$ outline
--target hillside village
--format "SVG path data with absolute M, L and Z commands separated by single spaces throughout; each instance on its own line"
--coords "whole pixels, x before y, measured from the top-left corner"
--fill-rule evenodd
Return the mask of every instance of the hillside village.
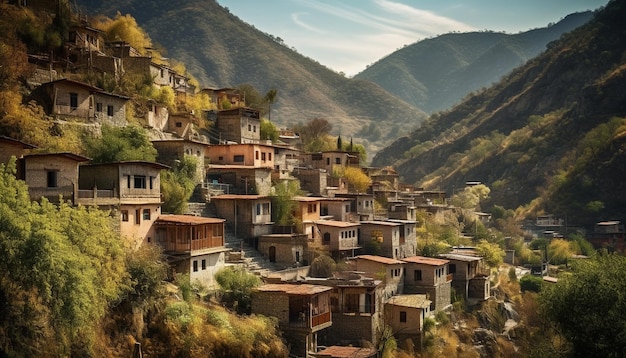
M 358 150 L 338 144 L 336 149 L 317 152 L 304 152 L 299 134 L 290 129 L 281 129 L 277 140 L 261 139 L 261 110 L 245 106 L 244 95 L 234 88 L 196 88 L 189 77 L 139 51 L 124 41 L 105 42 L 102 32 L 81 21 L 69 29 L 66 59 L 29 53 L 31 98 L 57 123 L 82 123 L 97 129 L 103 126 L 127 127 L 133 99 L 126 95 L 112 93 L 77 79 L 73 74 L 87 71 L 93 75 L 119 77 L 134 75 L 151 77 L 155 88 L 171 87 L 178 105 L 200 95 L 210 99 L 202 111 L 191 111 L 183 105 L 173 110 L 155 100 L 143 103 L 145 112 L 135 111 L 157 152 L 156 162 L 133 160 L 96 164 L 80 153 L 56 152 L 16 138 L 0 136 L 0 164 L 18 160 L 16 176 L 27 184 L 32 201 L 69 202 L 75 206 L 91 206 L 110 211 L 118 233 L 131 250 L 147 245 L 159 246 L 169 265 L 171 278 L 183 275 L 211 290 L 219 288 L 214 274 L 227 267 L 240 267 L 260 277 L 264 283 L 253 291 L 251 313 L 276 317 L 292 355 L 300 357 L 375 357 L 378 350 L 363 345 L 365 341 L 380 345 L 382 327 L 390 326 L 398 341 L 412 340 L 419 347 L 426 319 L 451 309 L 453 293 L 471 305 L 491 298 L 492 269 L 473 247 L 455 247 L 435 257 L 418 256 L 418 232 L 425 230 L 424 217 L 433 220 L 460 209 L 452 205 L 446 192 L 419 188 L 403 183 L 393 167 L 365 167 Z M 162 174 L 187 157 L 196 158 L 196 187 L 183 215 L 164 212 L 161 185 Z M 589 239 L 598 247 L 609 245 L 620 251 L 624 249 L 624 229 L 618 221 L 598 223 L 598 233 Z M 564 222 L 548 214 L 532 224 L 536 235 L 557 235 Z M 324 255 L 343 265 L 343 270 L 321 277 L 312 271 L 312 263 Z M 356 168 L 368 178 L 365 188 L 354 184 L 344 174 L 348 168 Z M 487 225 L 492 215 L 476 211 L 475 218 Z M 280 188 L 299 187 L 278 200 Z M 507 252 L 507 261 L 512 262 L 514 253 Z M 481 182 L 467 182 L 468 188 Z

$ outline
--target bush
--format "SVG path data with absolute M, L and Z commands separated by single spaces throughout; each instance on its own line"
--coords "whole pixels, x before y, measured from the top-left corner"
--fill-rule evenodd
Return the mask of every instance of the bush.
M 520 287 L 523 293 L 524 292 L 528 291 L 535 292 L 540 292 L 543 283 L 543 279 L 540 277 L 529 275 L 527 274 L 520 279 Z

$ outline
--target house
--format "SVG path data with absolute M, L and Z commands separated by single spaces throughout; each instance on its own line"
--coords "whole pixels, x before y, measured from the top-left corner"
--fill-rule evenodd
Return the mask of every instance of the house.
M 293 216 L 296 221 L 299 224 L 298 233 L 306 234 L 309 240 L 315 240 L 319 234 L 316 229 L 315 222 L 320 220 L 320 202 L 323 198 L 317 197 L 296 196 L 291 199 L 296 202 L 296 207 Z
M 425 294 L 431 302 L 430 311 L 439 311 L 449 308 L 451 304 L 451 285 L 453 274 L 449 273 L 448 260 L 443 259 L 418 256 L 413 256 L 402 259 L 405 263 L 405 292 L 410 293 Z
M 37 148 L 35 145 L 29 144 L 16 139 L 0 135 L 0 164 L 7 164 L 13 156 L 16 160 L 20 158 L 31 150 Z
M 292 172 L 299 166 L 300 162 L 300 151 L 291 147 L 283 145 L 273 145 L 274 151 L 274 160 L 275 174 L 277 174 L 276 179 L 285 179 L 292 178 Z
M 38 201 L 44 198 L 53 203 L 59 203 L 61 195 L 64 201 L 68 201 L 75 203 L 78 196 L 79 170 L 79 164 L 89 161 L 89 158 L 79 155 L 71 153 L 40 153 L 38 154 L 26 154 L 20 160 L 19 178 L 25 181 L 28 187 L 31 200 Z
M 332 326 L 330 295 L 332 288 L 319 285 L 301 284 L 264 284 L 254 289 L 252 293 L 252 313 L 260 314 L 277 318 L 279 326 L 287 342 L 291 347 L 290 353 L 299 357 L 312 357 L 311 352 L 317 352 L 317 336 L 320 331 Z
M 408 223 L 389 221 L 361 221 L 361 229 L 360 244 L 372 251 L 382 256 L 397 259 L 414 256 L 416 251 L 415 226 L 414 222 Z
M 588 234 L 587 237 L 588 241 L 597 249 L 605 248 L 612 252 L 614 251 L 623 252 L 626 248 L 626 232 L 623 225 L 620 221 L 614 220 L 609 221 L 602 221 L 595 224 L 594 231 Z
M 322 169 L 326 170 L 327 173 L 333 173 L 334 170 L 339 171 L 349 166 L 355 167 L 359 167 L 360 155 L 358 152 L 352 152 L 336 150 L 328 151 L 312 153 L 306 153 L 302 155 L 302 163 L 304 167 L 309 166 L 313 168 Z
M 242 107 L 240 108 L 227 109 L 218 111 L 217 116 L 215 129 L 220 133 L 220 142 L 226 142 L 230 141 L 241 144 L 246 143 L 258 143 L 260 140 L 260 120 L 259 111 L 255 109 Z
M 340 344 L 344 345 L 348 344 L 362 346 L 366 341 L 373 344 L 378 344 L 377 334 L 382 323 L 384 302 L 384 285 L 382 281 L 367 277 L 358 272 L 337 273 L 331 278 L 305 278 L 307 283 L 332 287 L 331 296 L 331 309 L 333 317 L 333 325 L 318 337 L 322 344 L 327 345 Z
M 269 195 L 271 191 L 272 182 L 271 178 L 272 168 L 268 167 L 257 167 L 242 165 L 231 165 L 209 164 L 206 167 L 206 178 L 205 182 L 207 186 L 213 185 L 214 186 L 227 187 L 230 194 L 243 194 L 248 195 L 252 194 L 263 195 Z
M 265 168 L 274 169 L 275 162 L 274 161 L 274 147 L 272 146 L 255 143 L 247 143 L 243 144 L 231 144 L 211 145 L 206 148 L 206 159 L 213 165 L 234 165 L 247 166 L 257 168 Z
M 325 170 L 321 169 L 313 169 L 297 167 L 292 172 L 293 176 L 299 180 L 301 189 L 310 193 L 314 196 L 326 196 L 328 193 L 328 182 L 329 178 L 328 174 Z
M 263 256 L 267 258 L 269 262 L 288 267 L 294 267 L 305 266 L 312 262 L 312 258 L 308 254 L 307 250 L 308 244 L 308 238 L 306 234 L 290 233 L 273 233 L 264 235 L 258 237 L 257 249 Z
M 232 88 L 220 88 L 216 89 L 208 88 L 204 88 L 200 90 L 200 93 L 207 95 L 212 103 L 216 104 L 219 110 L 228 109 L 234 107 L 242 107 L 244 104 L 242 100 L 238 89 Z
M 330 256 L 337 260 L 343 259 L 347 257 L 354 257 L 356 252 L 360 250 L 361 246 L 358 245 L 358 232 L 360 224 L 340 221 L 328 220 L 315 221 L 319 235 L 316 241 L 320 242 L 322 247 L 330 253 Z
M 45 83 L 35 90 L 32 95 L 44 108 L 47 114 L 55 116 L 66 117 L 76 117 L 87 121 L 118 126 L 127 126 L 125 105 L 130 98 L 106 92 L 101 89 L 88 84 L 68 79 L 60 79 L 52 82 Z
M 375 211 L 374 202 L 374 197 L 372 194 L 358 193 L 337 193 L 334 197 L 348 198 L 352 199 L 350 211 L 356 213 L 359 217 L 359 221 L 364 221 L 373 220 Z
M 485 267 L 483 258 L 476 256 L 452 253 L 440 254 L 439 257 L 449 261 L 448 267 L 448 271 L 452 276 L 452 286 L 458 294 L 466 298 L 484 300 L 490 297 L 490 275 L 489 270 Z
M 153 140 L 152 143 L 157 152 L 157 161 L 171 167 L 176 167 L 177 163 L 186 156 L 195 158 L 196 162 L 196 180 L 199 184 L 203 181 L 206 175 L 205 162 L 205 148 L 209 145 L 205 143 L 187 139 L 166 139 L 162 140 Z
M 352 204 L 353 200 L 350 198 L 333 197 L 329 197 L 321 200 L 321 208 L 320 217 L 325 219 L 329 219 L 333 220 L 351 222 L 358 222 L 358 217 L 356 213 L 351 211 L 353 206 Z
M 199 282 L 206 287 L 211 288 L 218 287 L 214 277 L 216 272 L 225 266 L 225 253 L 230 250 L 224 247 L 224 219 L 209 218 L 187 215 L 160 215 L 154 224 L 155 228 L 155 242 L 163 248 L 164 254 L 173 270 L 177 274 L 188 274 L 191 282 Z
M 388 200 L 387 213 L 388 219 L 411 220 L 415 220 L 416 216 L 416 209 L 413 203 L 399 200 L 399 201 L 392 200 Z
M 371 255 L 358 255 L 353 261 L 354 270 L 362 272 L 369 277 L 381 280 L 385 283 L 385 288 L 383 296 L 385 300 L 390 297 L 404 292 L 404 267 L 405 263 L 402 261 L 386 257 Z
M 123 161 L 125 162 L 83 165 L 79 166 L 79 189 L 77 203 L 87 206 L 92 205 L 115 210 L 119 212 L 120 234 L 130 240 L 132 246 L 137 247 L 145 242 L 150 243 L 154 235 L 153 224 L 161 213 L 160 171 L 170 167 L 159 163 L 140 161 Z
M 226 195 L 212 196 L 211 202 L 215 205 L 217 216 L 225 219 L 233 228 L 238 237 L 247 238 L 255 238 L 272 233 L 272 227 L 273 223 L 272 219 L 271 202 L 271 198 L 267 196 L 257 195 Z
M 410 338 L 419 342 L 425 319 L 432 315 L 430 308 L 432 302 L 423 294 L 406 294 L 404 295 L 397 295 L 389 298 L 385 304 L 385 323 L 391 326 L 394 335 L 400 342 L 406 338 Z

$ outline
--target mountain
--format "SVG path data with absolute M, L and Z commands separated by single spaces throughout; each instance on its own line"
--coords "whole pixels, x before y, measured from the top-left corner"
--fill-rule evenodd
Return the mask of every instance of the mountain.
M 543 211 L 551 212 L 574 223 L 590 224 L 595 221 L 626 217 L 626 90 L 626 41 L 626 25 L 622 20 L 626 14 L 626 2 L 613 0 L 596 15 L 593 20 L 550 44 L 547 51 L 514 71 L 492 87 L 471 96 L 451 110 L 434 115 L 413 133 L 399 139 L 376 155 L 372 165 L 394 165 L 404 180 L 429 188 L 443 188 L 449 192 L 464 186 L 466 181 L 480 181 L 490 186 L 492 203 L 515 209 L 521 214 L 531 214 Z
M 217 88 L 232 87 L 245 83 L 250 84 L 263 94 L 271 89 L 278 89 L 277 101 L 272 107 L 271 119 L 281 125 L 291 125 L 314 118 L 324 118 L 332 123 L 334 133 L 345 137 L 354 136 L 356 142 L 362 142 L 371 154 L 398 137 L 394 135 L 402 128 L 414 128 L 428 116 L 419 109 L 399 99 L 372 82 L 346 78 L 335 72 L 285 46 L 278 38 L 261 32 L 238 18 L 213 0 L 182 0 L 178 1 L 156 0 L 147 2 L 140 0 L 113 0 L 104 2 L 96 0 L 77 0 L 83 13 L 104 14 L 112 18 L 118 10 L 121 14 L 130 14 L 149 35 L 154 42 L 166 48 L 168 57 L 183 62 L 192 75 L 198 79 L 202 86 Z M 364 127 L 372 130 L 358 133 Z
M 547 44 L 557 39 L 564 33 L 568 32 L 590 20 L 592 16 L 591 11 L 569 15 L 554 25 L 515 34 L 509 34 L 492 32 L 452 33 L 421 41 L 403 48 L 383 58 L 355 76 L 355 78 L 375 82 L 388 91 L 409 103 L 430 113 L 450 108 L 469 93 L 496 82 L 509 72 L 545 50 Z

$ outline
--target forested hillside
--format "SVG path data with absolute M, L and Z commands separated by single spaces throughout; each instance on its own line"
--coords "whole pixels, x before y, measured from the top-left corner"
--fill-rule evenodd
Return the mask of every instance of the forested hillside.
M 569 15 L 557 23 L 549 26 L 515 34 L 498 33 L 489 31 L 469 33 L 451 33 L 424 40 L 403 48 L 383 58 L 360 73 L 354 78 L 373 81 L 405 101 L 430 113 L 441 110 L 445 110 L 456 104 L 469 93 L 499 81 L 502 77 L 546 49 L 546 44 L 590 20 L 593 14 L 589 11 Z
M 79 0 L 79 4 L 83 11 L 93 15 L 102 14 L 114 17 L 118 10 L 122 15 L 129 14 L 135 18 L 140 26 L 146 30 L 154 42 L 166 48 L 168 56 L 182 61 L 203 87 L 234 87 L 243 83 L 251 84 L 263 94 L 272 88 L 279 91 L 272 109 L 272 120 L 283 126 L 289 126 L 315 118 L 326 118 L 333 126 L 334 135 L 340 134 L 345 137 L 354 136 L 355 140 L 365 144 L 369 152 L 373 153 L 396 138 L 398 131 L 416 127 L 427 116 L 424 112 L 390 94 L 377 85 L 367 81 L 349 79 L 298 53 L 270 34 L 265 34 L 245 23 L 215 2 L 188 0 L 175 2 L 162 0 L 148 2 L 133 0 L 101 1 Z
M 434 115 L 417 130 L 393 143 L 374 158 L 374 165 L 394 164 L 405 180 L 430 188 L 441 188 L 451 191 L 470 180 L 482 181 L 492 188 L 492 202 L 514 209 L 519 207 L 521 214 L 546 210 L 577 224 L 589 224 L 601 219 L 624 217 L 626 192 L 624 159 L 626 120 L 626 60 L 623 55 L 626 48 L 626 25 L 622 20 L 626 14 L 626 6 L 623 1 L 612 1 L 589 23 L 553 42 L 545 53 L 516 70 L 492 87 L 470 97 L 450 110 Z

